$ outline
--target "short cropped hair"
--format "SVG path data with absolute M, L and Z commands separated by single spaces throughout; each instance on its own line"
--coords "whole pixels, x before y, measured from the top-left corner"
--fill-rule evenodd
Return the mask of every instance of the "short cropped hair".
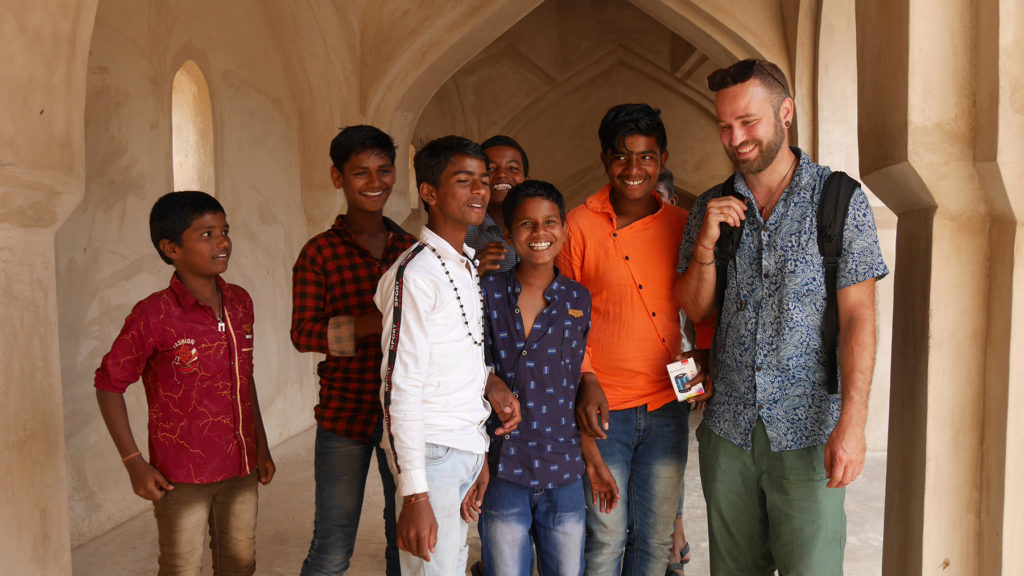
M 674 175 L 669 169 L 665 168 L 659 176 L 656 184 L 666 184 L 669 190 L 674 190 Z
M 787 77 L 783 71 L 775 64 L 766 60 L 758 60 L 759 65 L 754 67 L 752 78 L 758 80 L 762 86 L 767 90 L 770 95 L 771 101 L 775 109 L 778 110 L 785 98 L 792 98 Z
M 496 135 L 487 139 L 481 144 L 481 148 L 486 151 L 488 148 L 502 146 L 513 148 L 518 151 L 522 159 L 523 173 L 525 177 L 529 178 L 529 161 L 526 153 L 519 143 L 510 137 L 503 135 Z
M 179 191 L 166 194 L 157 200 L 151 210 L 149 222 L 151 239 L 154 246 L 163 261 L 168 264 L 174 264 L 160 249 L 160 241 L 166 239 L 180 246 L 184 232 L 192 225 L 193 221 L 208 214 L 226 214 L 222 206 L 215 198 L 204 192 L 198 191 Z
M 345 163 L 353 156 L 366 151 L 377 151 L 389 158 L 393 164 L 396 157 L 396 147 L 391 137 L 386 133 L 375 127 L 367 125 L 354 125 L 345 128 L 335 136 L 330 145 L 330 155 L 333 164 L 339 171 L 343 171 Z
M 621 151 L 624 139 L 633 135 L 640 135 L 654 138 L 659 148 L 659 152 L 665 152 L 667 148 L 667 138 L 665 128 L 660 116 L 660 110 L 645 104 L 620 104 L 609 109 L 602 120 L 598 132 L 603 153 Z
M 506 229 L 512 229 L 513 220 L 516 209 L 528 198 L 538 197 L 553 202 L 558 206 L 562 223 L 566 221 L 566 211 L 564 197 L 553 184 L 538 180 L 526 180 L 510 189 L 502 204 L 502 215 Z
M 441 175 L 456 156 L 469 156 L 481 160 L 486 166 L 488 159 L 480 146 L 471 140 L 458 136 L 450 135 L 430 141 L 414 155 L 414 165 L 417 187 L 425 183 L 437 188 L 440 184 Z

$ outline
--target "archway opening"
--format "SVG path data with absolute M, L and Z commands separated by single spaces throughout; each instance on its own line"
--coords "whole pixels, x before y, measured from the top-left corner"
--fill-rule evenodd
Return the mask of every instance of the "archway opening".
M 175 74 L 172 86 L 172 133 L 173 181 L 175 190 L 199 190 L 215 195 L 213 127 L 212 110 L 208 87 L 201 70 L 193 60 L 187 60 Z
M 737 45 L 729 37 L 720 46 L 709 46 L 707 37 L 717 38 L 708 24 L 692 20 L 687 27 L 659 13 L 666 7 L 649 2 L 576 2 L 547 0 L 502 34 L 444 81 L 423 107 L 411 139 L 419 144 L 453 132 L 480 141 L 495 134 L 506 134 L 518 140 L 530 155 L 531 177 L 552 181 L 565 195 L 570 209 L 608 182 L 598 158 L 597 123 L 610 105 L 641 100 L 661 109 L 669 136 L 669 167 L 676 176 L 677 189 L 699 193 L 720 182 L 731 169 L 718 140 L 711 96 L 704 81 L 709 72 L 738 58 L 756 56 L 777 60 L 790 75 L 790 83 L 808 112 L 803 118 L 815 124 L 794 132 L 798 143 L 816 160 L 858 176 L 857 105 L 855 77 L 848 72 L 856 68 L 856 45 L 848 14 L 834 5 L 812 15 L 789 13 L 780 16 L 780 24 L 807 17 L 814 21 L 814 33 L 797 42 L 804 51 L 792 58 L 795 49 L 781 28 L 736 52 Z M 852 521 L 846 561 L 855 573 L 879 573 L 881 564 L 888 420 L 889 375 L 893 290 L 890 276 L 877 292 L 878 328 L 878 355 L 868 434 L 869 458 L 874 468 L 851 488 L 874 505 L 860 512 L 855 503 L 847 507 Z M 891 271 L 895 270 L 895 215 L 880 201 L 869 195 L 878 223 L 883 253 Z M 841 25 L 850 32 L 841 38 L 818 38 L 817 29 L 828 30 Z M 699 490 L 687 495 L 687 502 L 703 508 Z M 679 202 L 691 205 L 695 195 L 689 194 Z M 700 530 L 701 520 L 694 514 L 694 533 Z M 730 25 L 728 15 L 720 15 L 722 27 Z M 698 466 L 688 464 L 688 481 Z M 702 34 L 686 34 L 693 27 L 702 28 Z

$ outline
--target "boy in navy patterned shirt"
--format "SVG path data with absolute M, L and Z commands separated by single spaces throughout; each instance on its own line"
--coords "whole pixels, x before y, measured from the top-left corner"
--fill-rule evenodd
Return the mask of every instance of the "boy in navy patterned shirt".
M 591 301 L 587 288 L 561 275 L 553 263 L 564 242 L 565 209 L 563 195 L 550 183 L 529 180 L 512 188 L 502 206 L 506 237 L 521 259 L 518 265 L 510 271 L 482 276 L 481 282 L 488 324 L 486 331 L 487 363 L 519 399 L 523 419 L 517 431 L 498 437 L 492 432 L 499 423 L 493 415 L 488 427 L 492 435 L 487 465 L 463 504 L 463 515 L 467 520 L 479 511 L 484 573 L 490 576 L 532 575 L 532 550 L 535 545 L 541 574 L 582 575 L 586 515 L 582 476 L 585 469 L 591 476 L 601 509 L 613 508 L 618 498 L 617 487 L 590 438 L 587 464 L 573 415 L 578 381 L 590 323 Z

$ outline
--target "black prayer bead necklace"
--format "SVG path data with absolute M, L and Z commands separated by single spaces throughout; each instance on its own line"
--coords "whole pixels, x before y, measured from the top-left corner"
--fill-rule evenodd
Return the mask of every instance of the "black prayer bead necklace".
M 438 259 L 455 294 L 462 316 L 464 324 L 467 330 L 467 334 L 476 346 L 482 347 L 484 338 L 483 331 L 484 304 L 482 291 L 478 291 L 480 299 L 480 328 L 481 336 L 479 340 L 473 335 L 464 306 L 457 287 L 442 257 L 432 245 L 424 243 L 433 253 Z

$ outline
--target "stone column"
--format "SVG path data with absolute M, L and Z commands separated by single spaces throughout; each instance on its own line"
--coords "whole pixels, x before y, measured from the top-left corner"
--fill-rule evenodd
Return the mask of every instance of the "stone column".
M 0 305 L 0 427 L 0 552 L 4 574 L 71 574 L 67 503 L 62 397 L 61 392 L 55 276 L 54 233 L 84 191 L 84 160 L 83 115 L 86 59 L 97 0 L 7 0 L 0 28 L 0 49 L 5 63 L 0 68 Z
M 1019 126 L 1024 95 L 1011 89 L 1021 66 L 1009 56 L 1020 53 L 1020 1 L 902 0 L 857 3 L 861 172 L 868 185 L 898 214 L 892 382 L 883 569 L 886 575 L 949 573 L 990 576 L 1015 573 L 1009 560 L 1022 536 L 1020 495 L 1006 489 L 1020 465 L 1007 455 L 1021 452 L 1022 435 L 1016 375 L 1022 348 L 1019 335 L 1024 317 L 1014 306 L 1022 259 L 1019 216 L 1021 146 L 1010 141 Z

